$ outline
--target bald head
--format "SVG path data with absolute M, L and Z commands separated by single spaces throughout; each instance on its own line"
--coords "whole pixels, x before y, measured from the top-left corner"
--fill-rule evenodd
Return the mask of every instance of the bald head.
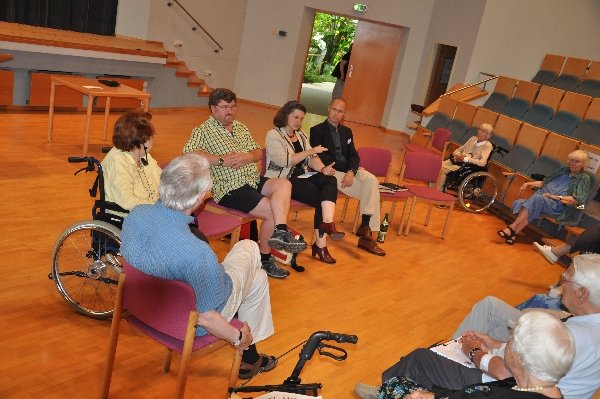
M 340 97 L 333 99 L 328 108 L 328 121 L 334 126 L 338 126 L 343 119 L 345 114 L 346 108 L 346 101 Z

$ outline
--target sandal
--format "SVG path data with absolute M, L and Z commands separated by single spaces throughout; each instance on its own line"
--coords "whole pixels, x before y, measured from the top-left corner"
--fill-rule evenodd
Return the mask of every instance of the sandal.
M 500 237 L 504 239 L 506 244 L 511 245 L 513 245 L 516 241 L 517 233 L 509 226 L 505 227 L 508 228 L 510 232 L 510 234 L 504 233 L 504 229 L 497 231 L 497 233 Z
M 517 235 L 516 233 L 512 234 L 512 235 L 505 239 L 505 243 L 509 245 L 513 245 L 516 241 Z M 511 230 L 512 232 L 512 229 Z
M 238 379 L 249 379 L 253 377 L 257 374 L 261 372 L 266 372 L 274 369 L 277 364 L 278 360 L 276 357 L 263 354 L 259 354 L 259 359 L 253 364 L 242 362 L 240 368 L 238 375 Z M 267 359 L 267 363 L 266 366 L 262 366 L 263 359 Z

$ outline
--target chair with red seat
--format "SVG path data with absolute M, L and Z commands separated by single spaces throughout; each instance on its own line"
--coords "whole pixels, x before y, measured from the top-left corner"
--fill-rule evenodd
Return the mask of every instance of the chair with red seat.
M 168 280 L 145 274 L 123 261 L 123 271 L 120 276 L 111 328 L 108 351 L 102 381 L 100 398 L 104 399 L 108 397 L 119 335 L 129 333 L 148 337 L 165 346 L 166 350 L 163 365 L 163 372 L 169 372 L 173 351 L 181 354 L 175 395 L 176 399 L 183 398 L 191 359 L 210 353 L 224 345 L 230 344 L 210 334 L 199 337 L 195 336 L 199 313 L 196 308 L 196 296 L 192 287 L 180 281 Z M 230 374 L 228 387 L 234 387 L 237 381 L 237 377 L 241 363 L 241 357 L 238 351 L 234 349 L 234 358 Z M 243 323 L 234 318 L 229 324 L 239 329 Z M 122 321 L 123 308 L 127 309 L 126 319 Z
M 404 180 L 419 181 L 427 185 L 403 184 L 412 195 L 413 200 L 405 230 L 404 235 L 408 235 L 413 214 L 417 202 L 423 202 L 430 205 L 428 211 L 424 225 L 428 225 L 433 205 L 443 205 L 449 208 L 448 214 L 441 239 L 444 239 L 447 231 L 454 204 L 458 200 L 454 196 L 444 193 L 436 188 L 439 184 L 440 179 L 442 172 L 442 159 L 439 155 L 417 152 L 408 152 L 405 157 L 400 179 L 400 185 Z M 429 183 L 435 183 L 435 187 L 428 187 Z M 399 228 L 398 235 L 402 232 Z
M 449 139 L 452 134 L 449 130 L 442 128 L 438 128 L 435 132 L 432 139 L 431 144 L 431 148 L 426 148 L 418 146 L 408 143 L 404 145 L 405 151 L 417 152 L 421 152 L 434 153 L 442 156 L 443 158 L 448 146 Z
M 383 178 L 383 182 L 390 182 L 392 171 L 392 154 L 389 149 L 373 147 L 362 147 L 357 149 L 358 154 L 360 158 L 360 162 L 359 166 L 379 178 Z M 395 207 L 397 202 L 405 202 L 405 210 L 409 200 L 413 196 L 407 191 L 401 191 L 397 192 L 380 192 L 380 204 L 384 202 L 393 202 L 390 214 L 389 223 L 392 223 Z M 357 209 L 353 229 L 354 234 L 357 230 L 360 210 L 358 206 Z M 404 224 L 405 211 L 403 213 L 400 226 Z

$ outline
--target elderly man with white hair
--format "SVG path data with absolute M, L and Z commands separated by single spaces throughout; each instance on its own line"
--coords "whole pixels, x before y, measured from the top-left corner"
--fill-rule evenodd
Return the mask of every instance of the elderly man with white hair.
M 526 311 L 521 311 L 494 297 L 487 297 L 475 305 L 454 334 L 452 338 L 463 338 L 463 351 L 471 357 L 477 368 L 471 369 L 438 355 L 428 349 L 417 349 L 406 356 L 381 375 L 384 382 L 395 376 L 406 376 L 426 387 L 435 385 L 455 390 L 471 384 L 503 379 L 511 375 L 505 364 L 505 343 L 509 337 L 509 326 Z M 568 373 L 560 380 L 558 385 L 565 399 L 589 399 L 600 386 L 600 255 L 596 254 L 578 255 L 560 278 L 563 288 L 562 302 L 574 316 L 562 320 L 573 336 L 576 346 L 576 354 L 574 362 Z M 375 398 L 378 387 L 358 384 L 356 389 L 362 399 Z
M 493 128 L 490 124 L 484 123 L 479 127 L 477 135 L 468 139 L 466 143 L 455 150 L 450 158 L 442 162 L 442 177 L 440 181 L 439 189 L 444 189 L 447 174 L 451 172 L 459 169 L 466 164 L 471 164 L 480 167 L 485 167 L 488 159 L 493 150 L 493 146 L 489 141 L 494 134 Z
M 248 240 L 238 241 L 221 264 L 208 244 L 195 236 L 190 230 L 189 225 L 193 220 L 192 213 L 201 205 L 206 193 L 210 191 L 212 184 L 209 169 L 209 162 L 202 156 L 191 153 L 176 158 L 162 171 L 159 187 L 160 198 L 154 205 L 138 205 L 129 214 L 123 226 L 121 251 L 125 259 L 135 268 L 149 275 L 165 279 L 183 281 L 193 288 L 196 295 L 197 308 L 200 313 L 196 335 L 201 336 L 209 333 L 230 343 L 242 353 L 242 362 L 238 378 L 248 379 L 260 369 L 267 372 L 276 366 L 277 358 L 257 353 L 255 344 L 271 336 L 274 332 L 267 275 L 261 267 L 259 249 L 255 242 Z M 239 330 L 228 323 L 237 313 L 244 326 Z

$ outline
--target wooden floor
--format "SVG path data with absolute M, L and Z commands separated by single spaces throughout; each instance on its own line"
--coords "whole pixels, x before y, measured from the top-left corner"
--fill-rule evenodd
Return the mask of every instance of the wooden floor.
M 400 214 L 394 219 L 384 245 L 387 257 L 376 257 L 356 249 L 357 238 L 350 234 L 352 216 L 337 228 L 347 232 L 345 240 L 329 243 L 330 252 L 339 262 L 330 266 L 311 259 L 308 250 L 297 258 L 307 269 L 305 273 L 292 272 L 287 280 L 269 280 L 276 334 L 258 345 L 261 352 L 279 356 L 320 329 L 358 335 L 358 345 L 344 345 L 349 358 L 341 363 L 315 354 L 301 373 L 303 382 L 321 382 L 323 398 L 356 398 L 352 387 L 358 382 L 380 384 L 380 372 L 410 350 L 449 336 L 474 303 L 487 295 L 496 295 L 514 305 L 548 288 L 563 270 L 559 265 L 551 266 L 532 250 L 531 237 L 520 237 L 513 247 L 505 245 L 495 233 L 505 223 L 491 213 L 478 215 L 455 210 L 446 239 L 440 239 L 446 212 L 435 208 L 430 226 L 423 226 L 426 207 L 418 205 L 409 236 L 396 236 Z M 3 150 L 0 159 L 0 252 L 2 256 L 0 291 L 2 361 L 0 365 L 0 398 L 97 398 L 111 323 L 87 318 L 71 311 L 48 278 L 51 250 L 61 231 L 71 224 L 89 218 L 93 200 L 86 194 L 95 176 L 82 174 L 73 176 L 77 166 L 65 162 L 68 155 L 80 155 L 86 114 L 55 114 L 53 143 L 46 142 L 48 114 L 0 112 L 0 145 Z M 110 398 L 170 398 L 175 388 L 177 366 L 168 374 L 161 374 L 162 350 L 157 344 L 135 337 L 120 338 Z M 179 155 L 193 127 L 207 119 L 207 109 L 156 111 L 153 121 L 158 131 L 153 154 L 160 164 Z M 207 358 L 193 362 L 188 381 L 186 398 L 223 398 L 232 352 L 228 347 Z M 393 150 L 396 170 L 406 137 L 351 123 L 358 146 L 381 146 Z M 248 125 L 261 146 L 276 110 L 241 103 L 237 118 Z M 281 359 L 276 369 L 255 379 L 253 384 L 277 384 L 289 376 L 298 359 L 298 349 Z M 103 114 L 93 114 L 89 154 L 102 158 L 101 147 L 110 144 L 101 140 Z M 310 237 L 312 214 L 304 211 L 291 226 Z M 212 244 L 220 259 L 226 254 L 228 243 L 218 242 Z M 354 215 L 356 201 L 350 202 L 349 215 Z M 111 126 L 119 115 L 110 115 Z

